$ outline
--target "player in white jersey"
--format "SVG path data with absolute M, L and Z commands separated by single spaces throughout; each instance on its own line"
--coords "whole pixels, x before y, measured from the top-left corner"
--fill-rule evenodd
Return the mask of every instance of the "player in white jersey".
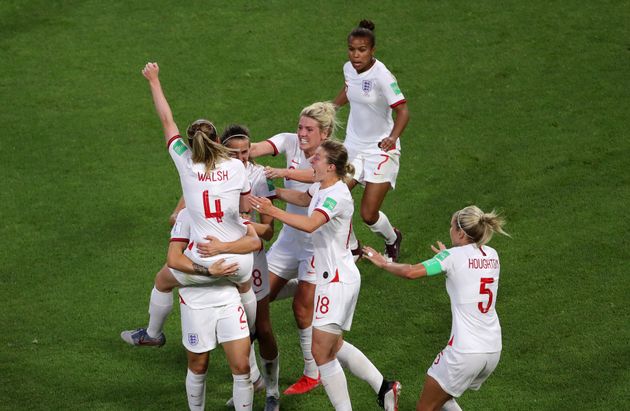
M 347 151 L 341 143 L 328 139 L 319 146 L 310 160 L 316 182 L 305 192 L 284 189 L 283 196 L 286 201 L 303 206 L 309 206 L 307 215 L 290 213 L 273 206 L 269 200 L 254 196 L 250 197 L 251 204 L 263 214 L 268 214 L 294 228 L 312 234 L 314 253 L 313 266 L 316 277 L 315 306 L 312 339 L 312 352 L 318 367 L 321 380 L 335 410 L 351 410 L 351 405 L 345 376 L 342 366 L 370 384 L 377 394 L 379 402 L 386 410 L 396 410 L 400 386 L 398 382 L 385 380 L 382 375 L 360 350 L 343 340 L 342 333 L 350 330 L 360 286 L 361 278 L 348 245 L 348 241 L 354 208 L 353 199 L 344 180 L 354 169 L 347 163 L 348 157 Z
M 364 247 L 364 256 L 376 265 L 400 277 L 412 279 L 444 273 L 446 277 L 446 288 L 451 301 L 452 321 L 451 335 L 448 344 L 439 354 L 427 372 L 423 390 L 417 404 L 417 410 L 441 410 L 453 411 L 461 409 L 454 399 L 460 396 L 468 389 L 478 390 L 482 384 L 494 370 L 499 360 L 502 347 L 501 328 L 495 307 L 497 296 L 500 268 L 499 258 L 496 251 L 487 245 L 494 232 L 507 235 L 503 230 L 504 220 L 494 212 L 485 213 L 476 206 L 468 206 L 452 215 L 450 226 L 450 237 L 453 247 L 448 249 L 440 242 L 432 248 L 436 255 L 430 259 L 416 265 L 391 263 L 370 247 Z
M 273 411 L 279 409 L 279 354 L 269 315 L 269 279 L 268 266 L 264 248 L 254 253 L 254 263 L 252 274 L 253 288 L 258 302 L 255 322 L 256 328 L 255 336 L 259 343 L 260 358 L 263 365 L 260 369 L 264 378 L 266 389 L 266 404 L 265 411 Z M 222 134 L 220 140 L 223 145 L 230 149 L 231 155 L 241 161 L 245 165 L 251 188 L 251 195 L 267 198 L 273 200 L 276 196 L 275 188 L 272 182 L 266 178 L 263 166 L 256 164 L 250 160 L 250 134 L 248 129 L 241 125 L 229 125 Z M 253 210 L 250 219 L 251 223 L 259 237 L 265 240 L 271 240 L 274 234 L 273 217 L 260 214 Z M 250 356 L 250 366 L 253 370 L 258 369 L 255 361 L 254 344 Z M 230 400 L 227 405 L 232 405 Z
M 394 189 L 399 168 L 400 150 L 400 137 L 410 119 L 405 98 L 400 89 L 396 79 L 384 65 L 374 57 L 375 48 L 374 25 L 371 21 L 364 20 L 348 35 L 348 59 L 343 68 L 345 84 L 333 103 L 338 107 L 350 103 L 350 110 L 344 144 L 348 151 L 350 160 L 355 168 L 353 179 L 349 184 L 351 191 L 357 183 L 365 186 L 360 208 L 361 217 L 371 230 L 384 239 L 386 253 L 393 262 L 399 258 L 402 233 L 390 223 L 388 218 L 380 209 L 388 190 Z M 355 236 L 351 235 L 350 246 L 354 249 L 358 244 Z M 392 120 L 392 109 L 397 114 Z
M 155 107 L 163 127 L 164 135 L 169 152 L 179 174 L 186 206 L 191 218 L 191 244 L 203 242 L 209 234 L 224 242 L 236 241 L 245 234 L 246 230 L 240 219 L 239 211 L 247 209 L 247 201 L 243 196 L 249 194 L 250 187 L 243 163 L 229 156 L 229 150 L 213 141 L 216 137 L 216 127 L 206 120 L 193 123 L 188 130 L 190 149 L 182 140 L 159 81 L 159 66 L 155 63 L 147 63 L 142 72 L 149 83 Z M 230 364 L 238 364 L 233 369 L 233 390 L 235 407 L 240 410 L 251 410 L 253 402 L 253 386 L 250 376 L 249 358 L 250 350 L 250 340 L 248 336 L 223 344 Z M 189 372 L 186 380 L 189 408 L 202 410 L 205 385 L 205 374 L 199 374 L 207 365 L 207 352 L 193 352 L 188 350 Z M 241 255 L 235 276 L 240 277 L 239 284 L 248 279 L 251 293 L 251 271 L 253 260 L 251 254 Z M 212 258 L 204 258 L 193 245 L 185 249 L 185 254 L 191 261 L 193 266 L 205 269 L 214 262 Z M 244 309 L 240 319 L 246 318 Z
M 300 341 L 304 362 L 304 369 L 302 377 L 283 392 L 288 395 L 306 393 L 319 385 L 317 366 L 312 356 L 311 349 L 313 309 L 316 277 L 312 264 L 313 250 L 311 235 L 285 224 L 275 242 L 267 254 L 269 270 L 270 300 L 273 301 L 289 280 L 298 277 L 298 287 L 293 300 L 293 311 L 299 331 Z M 263 142 L 252 143 L 250 155 L 255 157 L 285 153 L 287 169 L 275 169 L 275 173 L 283 172 L 280 176 L 285 178 L 285 188 L 305 192 L 313 181 L 312 169 L 308 160 L 323 141 L 331 137 L 337 126 L 334 107 L 331 103 L 319 102 L 304 108 L 300 114 L 297 133 L 284 133 L 278 134 Z M 288 203 L 286 208 L 287 212 L 306 216 L 309 208 Z M 282 199 L 282 189 L 277 189 L 278 198 Z

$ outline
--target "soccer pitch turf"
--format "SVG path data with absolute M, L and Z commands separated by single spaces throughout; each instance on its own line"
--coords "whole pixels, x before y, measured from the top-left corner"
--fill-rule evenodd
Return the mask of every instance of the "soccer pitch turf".
M 220 128 L 234 122 L 247 124 L 257 141 L 295 128 L 301 108 L 315 101 L 333 99 L 343 84 L 342 65 L 346 60 L 346 34 L 364 17 L 376 22 L 377 56 L 396 76 L 409 105 L 411 120 L 402 139 L 401 167 L 396 190 L 389 194 L 382 209 L 405 234 L 401 261 L 415 263 L 431 255 L 429 244 L 447 240 L 450 213 L 469 204 L 504 212 L 512 238 L 495 237 L 491 244 L 501 255 L 502 268 L 497 307 L 503 330 L 503 352 L 498 368 L 478 392 L 466 392 L 459 401 L 463 409 L 524 410 L 630 409 L 629 286 L 622 267 L 629 262 L 630 146 L 627 135 L 630 124 L 630 6 L 624 1 L 436 2 L 242 2 L 126 2 L 11 0 L 0 3 L 0 62 L 2 203 L 0 297 L 5 304 L 0 313 L 0 409 L 186 409 L 185 379 L 186 365 L 177 308 L 166 323 L 167 345 L 161 349 L 133 349 L 119 339 L 120 330 L 146 325 L 148 299 L 155 273 L 164 262 L 169 230 L 167 219 L 181 193 L 177 173 L 164 148 L 161 131 L 141 69 L 148 60 L 160 63 L 162 83 L 180 128 L 199 117 L 210 117 Z M 363 351 L 386 376 L 403 382 L 400 410 L 413 409 L 430 363 L 448 341 L 451 313 L 442 277 L 406 282 L 361 262 L 362 288 L 349 340 Z M 303 369 L 290 301 L 272 303 L 272 318 L 281 354 L 281 390 L 297 379 Z M 232 390 L 230 372 L 221 349 L 212 351 L 208 375 L 206 410 L 222 409 Z M 282 410 L 318 410 L 331 408 L 323 388 L 303 396 L 282 397 Z M 355 410 L 378 410 L 371 387 L 347 373 L 351 399 Z M 356 232 L 363 243 L 383 247 L 355 215 Z M 279 166 L 281 159 L 264 159 L 259 162 Z M 346 122 L 348 111 L 344 107 L 339 117 Z

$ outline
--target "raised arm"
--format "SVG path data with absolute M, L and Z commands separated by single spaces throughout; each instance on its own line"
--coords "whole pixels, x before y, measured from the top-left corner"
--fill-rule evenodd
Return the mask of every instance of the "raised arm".
M 390 262 L 385 257 L 369 246 L 366 246 L 362 248 L 363 256 L 375 265 L 399 277 L 412 280 L 413 279 L 440 274 L 442 271 L 440 263 L 435 257 L 414 265 L 410 264 L 405 264 Z M 437 254 L 446 249 L 443 243 L 437 242 L 438 248 L 432 245 L 431 249 Z
M 179 134 L 179 131 L 174 121 L 170 107 L 164 95 L 159 79 L 159 68 L 157 63 L 147 63 L 142 71 L 143 76 L 148 80 L 157 114 L 160 119 L 163 128 L 165 141 L 168 141 L 172 137 Z
M 270 143 L 266 141 L 261 141 L 263 142 L 252 143 L 250 147 L 250 152 L 249 154 L 251 158 L 254 158 L 267 155 L 274 155 L 275 153 L 274 147 Z
M 260 213 L 269 215 L 296 229 L 309 233 L 313 232 L 327 222 L 326 216 L 319 212 L 314 213 L 310 216 L 306 216 L 289 213 L 274 206 L 269 199 L 261 197 L 252 196 L 250 199 L 252 206 L 256 208 Z
M 311 200 L 310 195 L 306 192 L 299 191 L 291 189 L 281 188 L 276 188 L 276 194 L 277 198 L 281 200 L 298 206 L 305 207 L 309 205 Z

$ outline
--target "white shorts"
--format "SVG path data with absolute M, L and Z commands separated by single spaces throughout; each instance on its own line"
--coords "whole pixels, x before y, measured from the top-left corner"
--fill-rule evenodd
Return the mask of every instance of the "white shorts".
M 240 284 L 245 282 L 252 276 L 253 258 L 251 253 L 249 254 L 223 254 L 211 257 L 203 260 L 203 265 L 207 267 L 211 265 L 218 260 L 223 258 L 226 260 L 224 264 L 229 264 L 235 262 L 239 263 L 239 268 L 235 275 L 224 277 L 216 277 L 200 275 L 195 275 L 189 274 L 170 268 L 169 269 L 175 278 L 182 286 L 201 285 L 210 284 L 220 279 L 227 279 L 236 284 Z
M 252 273 L 252 285 L 257 301 L 259 301 L 269 295 L 270 288 L 269 287 L 269 274 L 265 250 L 261 249 L 260 251 L 254 253 L 254 261 Z
M 375 183 L 383 183 L 390 182 L 392 189 L 395 188 L 396 181 L 399 170 L 400 151 L 396 149 L 386 152 L 374 153 L 363 153 L 359 152 L 355 158 L 351 160 L 351 164 L 355 167 L 355 171 L 353 178 L 363 186 L 366 182 Z
M 278 237 L 267 254 L 268 270 L 283 279 L 290 280 L 297 277 L 298 281 L 304 281 L 315 284 L 316 280 L 316 275 L 314 267 L 312 267 L 313 255 L 313 248 L 311 240 L 306 234 L 290 228 L 283 227 Z
M 185 304 L 180 304 L 182 332 L 182 343 L 187 350 L 194 353 L 202 353 L 210 351 L 215 348 L 217 344 L 245 338 L 249 338 L 249 330 L 246 315 L 244 309 L 240 303 L 233 303 L 228 305 L 199 309 L 191 309 Z
M 443 351 L 439 353 L 430 368 L 428 369 L 427 374 L 436 380 L 445 392 L 454 397 L 460 397 L 467 389 L 478 390 L 486 379 L 489 377 L 496 367 L 499 361 L 501 352 L 489 353 L 460 353 L 447 346 Z
M 354 312 L 358 298 L 360 287 L 360 281 L 352 283 L 333 282 L 316 286 L 314 301 L 314 314 L 312 326 L 318 328 L 330 324 L 337 324 L 343 331 L 349 331 L 351 327 Z

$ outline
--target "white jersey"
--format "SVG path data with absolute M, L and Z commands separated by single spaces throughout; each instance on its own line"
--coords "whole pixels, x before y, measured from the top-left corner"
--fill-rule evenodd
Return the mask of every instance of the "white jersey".
M 273 136 L 266 141 L 272 145 L 274 150 L 274 156 L 280 153 L 284 153 L 286 160 L 286 168 L 291 169 L 309 169 L 311 166 L 303 151 L 299 148 L 299 140 L 296 133 L 281 133 Z M 285 178 L 284 183 L 285 188 L 291 189 L 303 192 L 307 191 L 312 183 L 305 183 Z M 304 215 L 308 215 L 308 207 L 302 207 L 287 203 L 286 206 L 286 211 L 293 214 Z M 310 234 L 304 232 L 296 229 L 285 224 L 281 231 L 286 231 L 310 241 Z
M 272 181 L 267 179 L 264 172 L 264 166 L 248 162 L 246 167 L 247 177 L 250 183 L 251 189 L 251 195 L 261 197 L 272 199 L 276 198 L 276 191 Z M 258 213 L 255 209 L 252 209 L 252 217 L 253 221 L 258 221 L 257 217 Z
M 226 159 L 217 164 L 214 170 L 207 173 L 204 164 L 192 163 L 191 152 L 179 135 L 169 139 L 168 146 L 169 152 L 178 170 L 187 209 L 192 219 L 191 228 L 191 240 L 195 242 L 204 241 L 206 236 L 212 235 L 225 242 L 234 241 L 246 235 L 246 227 L 241 223 L 239 211 L 240 196 L 250 193 L 250 185 L 244 165 L 241 161 L 234 159 Z M 198 261 L 200 258 L 194 246 L 190 253 L 193 260 Z
M 320 183 L 314 183 L 308 192 L 312 197 L 308 210 L 309 216 L 316 212 L 322 213 L 326 218 L 327 222 L 312 233 L 312 238 L 314 250 L 314 265 L 317 277 L 317 285 L 332 282 L 352 283 L 360 281 L 360 273 L 354 262 L 354 260 L 348 245 L 350 233 L 352 228 L 352 218 L 354 210 L 354 203 L 347 185 L 340 181 L 327 188 L 320 190 Z
M 437 254 L 435 259 L 439 261 L 442 269 L 446 274 L 446 287 L 451 301 L 452 321 L 452 328 L 449 343 L 455 350 L 464 353 L 489 353 L 502 351 L 501 329 L 498 316 L 495 309 L 498 287 L 500 268 L 499 258 L 495 250 L 487 245 L 478 248 L 475 244 L 469 244 L 464 246 L 454 247 Z
M 190 309 L 200 309 L 233 303 L 240 303 L 240 298 L 239 293 L 233 283 L 226 279 L 222 278 L 202 286 L 193 286 L 179 287 L 180 302 L 187 305 Z M 191 231 L 191 218 L 188 210 L 185 208 L 179 212 L 175 223 L 171 231 L 171 242 L 175 241 L 189 243 Z
M 350 62 L 345 63 L 343 70 L 346 87 L 346 95 L 350 104 L 350 111 L 344 144 L 348 151 L 351 160 L 359 153 L 381 153 L 378 143 L 390 135 L 394 125 L 391 109 L 406 102 L 405 98 L 400 89 L 396 79 L 381 61 L 376 60 L 372 67 L 367 71 L 359 73 L 355 70 Z M 400 139 L 397 139 L 396 148 L 400 150 Z

